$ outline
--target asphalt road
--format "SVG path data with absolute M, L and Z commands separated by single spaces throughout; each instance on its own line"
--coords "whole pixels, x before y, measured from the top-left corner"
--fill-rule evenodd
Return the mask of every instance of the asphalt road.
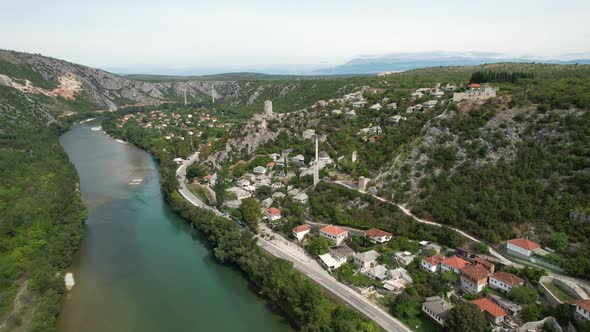
M 335 279 L 314 260 L 305 261 L 282 248 L 265 239 L 258 237 L 257 244 L 266 251 L 275 256 L 289 261 L 293 263 L 293 267 L 311 279 L 316 282 L 336 296 L 374 321 L 387 331 L 400 331 L 407 332 L 412 331 L 400 321 L 391 316 L 377 305 Z M 198 158 L 198 153 L 192 155 L 180 165 L 176 172 L 180 187 L 179 191 L 189 202 L 198 207 L 207 209 L 215 213 L 220 216 L 225 216 L 220 211 L 205 204 L 197 197 L 188 190 L 185 185 L 186 173 L 186 168 Z M 281 237 L 279 234 L 273 233 L 275 238 Z

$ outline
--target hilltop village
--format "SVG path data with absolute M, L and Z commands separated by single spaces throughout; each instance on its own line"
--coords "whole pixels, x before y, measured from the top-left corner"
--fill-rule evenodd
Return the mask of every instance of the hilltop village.
M 404 123 L 446 118 L 450 112 L 462 112 L 504 102 L 509 97 L 500 94 L 497 86 L 473 83 L 461 86 L 450 81 L 413 89 L 407 96 L 386 95 L 387 88 L 364 86 L 339 98 L 318 101 L 308 108 L 288 114 L 273 113 L 271 101 L 265 101 L 263 112 L 243 123 L 236 123 L 207 108 L 186 110 L 182 108 L 130 113 L 116 120 L 116 129 L 147 132 L 152 143 L 176 153 L 174 161 L 183 166 L 190 159 L 183 189 L 214 210 L 248 228 L 293 257 L 322 267 L 326 276 L 330 275 L 416 330 L 422 331 L 451 330 L 464 319 L 496 331 L 540 331 L 546 329 L 561 330 L 560 323 L 565 319 L 590 319 L 589 288 L 573 279 L 558 277 L 565 272 L 552 257 L 556 249 L 517 236 L 492 248 L 448 227 L 424 222 L 392 200 L 384 199 L 383 176 L 372 178 L 370 159 L 376 146 L 396 137 L 394 132 L 404 130 Z M 188 156 L 199 145 L 198 163 Z M 348 145 L 359 149 L 342 147 L 347 140 L 357 141 Z M 355 125 L 343 128 L 341 121 Z M 555 318 L 556 310 L 565 316 Z

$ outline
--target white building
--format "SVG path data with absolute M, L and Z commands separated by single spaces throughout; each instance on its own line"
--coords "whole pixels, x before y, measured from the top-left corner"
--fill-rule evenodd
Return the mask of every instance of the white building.
M 451 271 L 455 273 L 459 274 L 461 269 L 466 266 L 470 265 L 471 264 L 467 261 L 463 259 L 456 256 L 453 256 L 446 259 L 441 262 L 441 272 L 444 272 Z
M 292 234 L 298 241 L 302 241 L 306 234 L 307 234 L 310 232 L 311 228 L 308 224 L 304 224 L 293 228 L 292 230 Z
M 394 254 L 396 261 L 405 266 L 409 265 L 413 260 L 417 256 L 407 251 L 402 251 L 404 252 L 398 252 Z
M 281 212 L 279 209 L 271 207 L 264 210 L 264 212 L 269 221 L 275 221 L 281 219 Z
M 439 255 L 433 255 L 435 256 L 427 257 L 421 260 L 421 268 L 429 272 L 434 273 L 439 271 L 440 269 L 440 264 L 443 259 L 443 257 Z
M 373 250 L 369 250 L 369 251 L 358 253 L 354 256 L 354 262 L 356 266 L 362 270 L 365 270 L 372 267 L 372 266 L 376 265 L 376 261 L 377 259 L 380 255 L 377 251 Z
M 511 254 L 516 256 L 520 256 L 528 259 L 532 256 L 535 250 L 536 249 L 540 248 L 540 245 L 536 243 L 523 238 L 515 238 L 517 239 L 507 240 L 506 246 L 508 254 Z
M 590 299 L 586 299 L 584 300 L 576 300 L 575 303 L 575 308 L 576 306 L 575 312 L 577 317 L 581 319 L 583 319 L 590 320 Z
M 432 296 L 434 297 L 429 297 L 425 299 L 425 301 L 422 305 L 422 311 L 442 326 L 444 326 L 447 317 L 450 311 L 453 307 L 453 305 L 438 296 Z
M 375 110 L 380 110 L 384 107 L 378 103 L 377 103 L 373 105 L 368 109 Z
M 327 238 L 333 242 L 337 245 L 340 245 L 348 236 L 348 231 L 332 225 L 330 225 L 320 229 L 320 236 Z
M 489 286 L 492 288 L 499 289 L 505 292 L 510 292 L 513 287 L 524 286 L 524 280 L 516 276 L 509 273 L 503 272 L 495 272 L 489 276 Z
M 254 167 L 253 171 L 255 174 L 259 174 L 261 175 L 266 173 L 266 168 L 262 166 L 257 166 L 255 167 Z
M 391 240 L 393 235 L 394 234 L 374 228 L 371 229 L 365 232 L 365 236 L 366 236 L 374 243 L 385 243 Z
M 236 198 L 241 201 L 242 200 L 246 198 L 252 197 L 252 194 L 246 190 L 240 187 L 232 187 L 225 190 L 236 195 Z

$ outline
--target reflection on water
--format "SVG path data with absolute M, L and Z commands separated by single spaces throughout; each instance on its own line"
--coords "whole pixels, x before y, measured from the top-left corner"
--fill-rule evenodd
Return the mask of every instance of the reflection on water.
M 85 236 L 71 269 L 76 279 L 76 286 L 64 297 L 62 313 L 58 321 L 58 331 L 263 331 L 291 331 L 290 327 L 248 288 L 248 284 L 237 271 L 217 263 L 198 234 L 194 232 L 165 205 L 160 194 L 156 165 L 148 154 L 128 144 L 118 143 L 101 132 L 89 129 L 100 124 L 96 121 L 75 126 L 59 139 L 78 170 L 83 201 L 89 210 Z

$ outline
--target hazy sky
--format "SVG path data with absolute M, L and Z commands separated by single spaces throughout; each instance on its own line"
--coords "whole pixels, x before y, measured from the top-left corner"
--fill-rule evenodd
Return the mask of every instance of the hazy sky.
M 366 0 L 360 1 L 338 0 L 263 0 L 243 1 L 221 0 L 170 0 L 166 1 L 138 0 L 0 0 L 0 48 L 38 53 L 97 67 L 169 66 L 174 67 L 211 67 L 256 66 L 271 64 L 337 64 L 359 55 L 427 51 L 489 51 L 514 56 L 556 57 L 569 54 L 578 57 L 590 55 L 590 0 L 546 0 L 431 1 Z

